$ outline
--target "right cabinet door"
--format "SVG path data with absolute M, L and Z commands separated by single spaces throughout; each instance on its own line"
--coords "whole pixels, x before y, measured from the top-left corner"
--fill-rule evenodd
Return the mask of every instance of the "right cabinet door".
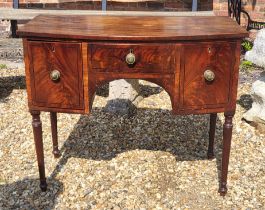
M 235 43 L 231 42 L 218 42 L 216 43 L 207 43 L 187 44 L 183 45 L 181 83 L 183 96 L 182 101 L 182 106 L 189 108 L 208 108 L 221 107 L 228 103 L 229 99 L 230 86 L 231 74 L 235 58 L 234 57 Z

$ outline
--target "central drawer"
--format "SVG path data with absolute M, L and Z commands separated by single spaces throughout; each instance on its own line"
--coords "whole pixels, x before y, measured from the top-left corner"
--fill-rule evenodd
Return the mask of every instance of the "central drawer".
M 104 72 L 129 73 L 133 72 L 138 73 L 173 73 L 175 68 L 172 68 L 174 64 L 174 46 L 169 44 L 116 44 L 96 43 L 90 45 L 89 50 L 90 48 L 91 62 L 92 70 L 98 72 Z

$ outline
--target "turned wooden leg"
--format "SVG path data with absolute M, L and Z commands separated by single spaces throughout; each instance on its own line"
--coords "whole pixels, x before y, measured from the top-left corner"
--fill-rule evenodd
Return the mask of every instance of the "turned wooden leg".
M 222 156 L 221 175 L 221 181 L 220 185 L 219 190 L 220 195 L 224 196 L 227 192 L 227 182 L 228 168 L 230 151 L 232 134 L 232 130 L 233 126 L 232 121 L 234 114 L 234 112 L 227 112 L 223 114 L 225 115 L 225 121 L 223 127 L 223 147 Z
M 213 159 L 214 157 L 214 143 L 215 133 L 216 125 L 217 113 L 213 113 L 211 114 L 210 115 L 210 123 L 209 138 L 208 151 L 207 155 L 208 159 Z
M 40 181 L 40 187 L 42 191 L 46 191 L 47 190 L 47 186 L 45 174 L 44 155 L 43 147 L 42 130 L 42 124 L 40 118 L 40 112 L 38 111 L 30 111 L 32 116 L 32 123 L 34 138 L 38 164 Z
M 59 158 L 60 156 L 60 152 L 58 148 L 58 141 L 57 124 L 57 113 L 55 112 L 50 112 L 51 128 L 52 134 L 53 150 L 53 154 L 55 158 Z

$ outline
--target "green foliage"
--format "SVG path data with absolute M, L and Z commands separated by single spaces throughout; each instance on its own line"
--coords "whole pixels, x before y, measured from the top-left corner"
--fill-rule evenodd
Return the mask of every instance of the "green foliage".
M 261 28 L 264 27 L 265 27 L 265 23 L 256 23 L 257 26 Z
M 5 64 L 0 64 L 0 69 L 7 69 L 7 65 Z
M 253 46 L 252 42 L 248 41 L 249 40 L 244 40 L 241 45 L 242 45 L 243 49 L 246 51 L 247 51 L 251 50 Z
M 254 66 L 252 62 L 250 61 L 244 60 L 242 61 L 240 66 L 241 70 L 248 72 L 252 71 L 252 70 Z

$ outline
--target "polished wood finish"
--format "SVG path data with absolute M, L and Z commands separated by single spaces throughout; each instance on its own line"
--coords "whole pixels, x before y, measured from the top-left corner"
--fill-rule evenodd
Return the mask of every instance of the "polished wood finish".
M 47 186 L 45 174 L 44 154 L 43 148 L 42 129 L 42 124 L 40 118 L 40 112 L 38 111 L 31 111 L 32 119 L 32 124 L 34 137 L 36 152 L 38 165 L 39 171 L 40 183 L 40 187 L 42 191 L 46 191 L 47 190 Z
M 42 190 L 46 190 L 41 125 L 39 115 L 41 111 L 51 111 L 51 122 L 53 145 L 53 153 L 58 156 L 57 118 L 56 113 L 60 112 L 86 114 L 91 112 L 96 89 L 106 83 L 118 79 L 143 79 L 160 85 L 170 96 L 173 114 L 210 114 L 210 128 L 209 135 L 208 158 L 214 158 L 214 141 L 217 113 L 224 112 L 225 116 L 223 144 L 221 182 L 219 191 L 221 195 L 225 195 L 227 191 L 227 176 L 232 130 L 232 118 L 235 113 L 241 39 L 247 35 L 246 31 L 227 17 L 169 17 L 105 16 L 39 16 L 19 29 L 19 34 L 23 37 L 24 54 L 29 107 L 33 117 L 33 126 Z M 135 64 L 126 63 L 126 55 L 131 52 L 135 57 Z
M 214 157 L 214 142 L 215 134 L 216 126 L 217 114 L 215 113 L 211 113 L 210 116 L 210 122 L 209 139 L 208 151 L 207 155 L 208 159 L 213 159 Z
M 91 66 L 89 66 L 88 61 L 88 46 L 86 42 L 83 42 L 82 45 L 82 54 L 83 60 L 82 58 L 83 68 L 83 80 L 84 88 L 83 86 L 84 94 L 84 113 L 88 113 L 89 111 L 89 107 L 92 107 L 92 101 L 89 97 L 89 82 L 88 69 L 91 69 Z
M 232 121 L 234 114 L 234 112 L 226 112 L 224 113 L 225 117 L 225 121 L 223 127 L 223 144 L 222 161 L 221 176 L 221 180 L 219 189 L 219 193 L 223 196 L 227 193 L 227 180 L 228 168 L 230 152 L 231 143 L 232 133 L 233 124 Z
M 50 112 L 51 129 L 52 135 L 53 151 L 53 153 L 55 158 L 59 158 L 60 156 L 60 152 L 58 148 L 58 139 L 57 122 L 57 113 L 55 112 Z
M 33 84 L 31 89 L 33 98 L 33 103 L 35 106 L 46 107 L 70 108 L 83 109 L 83 83 L 81 49 L 80 43 L 71 43 L 51 42 L 29 41 L 29 56 L 31 64 L 30 68 L 31 82 Z M 53 70 L 56 70 L 60 72 L 60 77 L 58 81 L 51 80 L 50 75 Z
M 212 43 L 194 44 L 184 46 L 184 60 L 184 70 L 183 91 L 183 107 L 201 107 L 205 108 L 210 105 L 223 105 L 227 103 L 229 99 L 229 87 L 231 67 L 231 63 L 234 59 L 233 48 L 235 48 L 235 43 L 231 42 L 221 43 L 216 42 Z M 208 82 L 204 77 L 204 72 L 209 69 L 214 72 L 215 76 L 214 81 Z
M 174 73 L 174 69 L 172 68 L 174 64 L 174 45 L 170 44 L 165 44 L 161 45 L 157 44 L 93 44 L 88 47 L 91 49 L 91 59 L 92 69 L 97 72 L 112 72 L 143 73 Z M 131 52 L 136 56 L 135 64 L 131 65 L 128 65 L 125 60 L 126 56 Z
M 33 97 L 32 99 L 31 85 L 32 87 L 31 82 L 30 76 L 31 78 L 30 67 L 30 62 L 28 48 L 28 42 L 26 38 L 23 38 L 23 46 L 24 58 L 25 68 L 26 82 L 27 90 L 28 104 L 30 108 L 32 105 Z
M 40 15 L 18 30 L 18 34 L 24 36 L 31 36 L 47 38 L 59 38 L 90 40 L 106 40 L 119 41 L 123 40 L 132 41 L 146 41 L 144 42 L 167 40 L 167 41 L 188 40 L 216 39 L 235 38 L 233 39 L 241 38 L 247 35 L 245 29 L 239 27 L 235 21 L 227 17 L 216 16 L 210 17 L 169 17 L 163 16 L 161 17 L 145 16 L 140 17 L 134 16 L 71 16 Z
M 232 68 L 230 74 L 231 77 L 229 87 L 230 85 L 230 99 L 227 105 L 227 112 L 228 110 L 228 106 L 230 111 L 235 111 L 236 107 L 237 94 L 237 90 L 239 77 L 238 70 L 239 72 L 240 58 L 241 53 L 235 53 L 235 58 L 232 62 Z M 241 42 L 238 41 L 234 50 L 236 52 L 240 52 L 241 50 Z

